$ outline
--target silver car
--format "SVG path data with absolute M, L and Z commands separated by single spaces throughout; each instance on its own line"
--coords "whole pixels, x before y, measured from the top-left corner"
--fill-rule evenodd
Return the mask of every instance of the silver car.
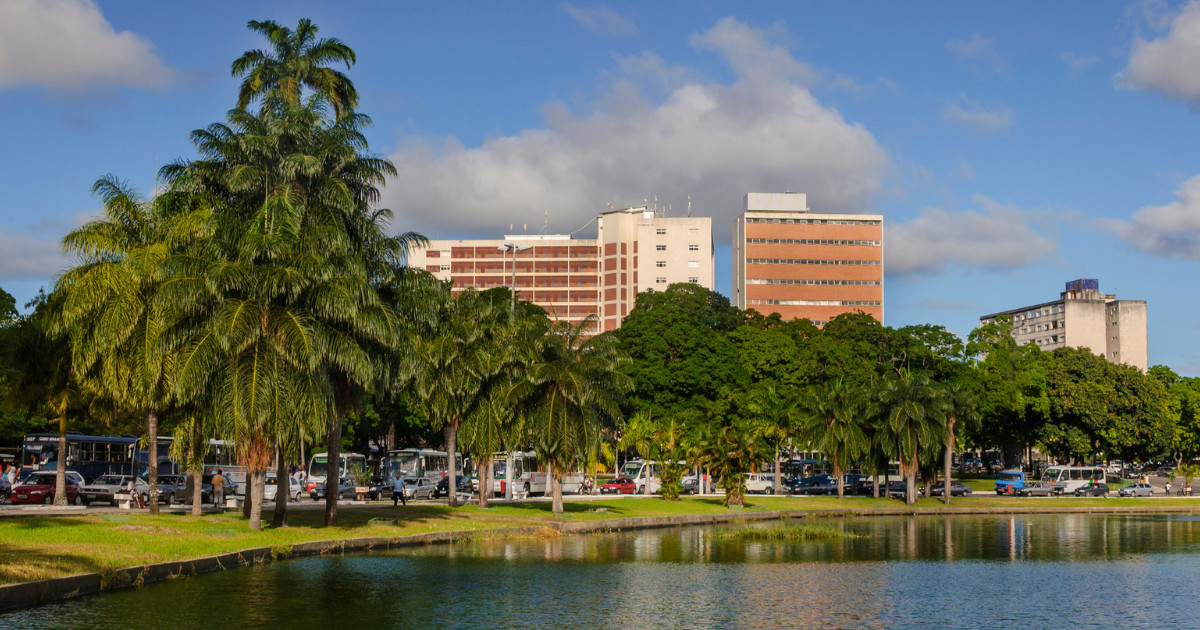
M 1146 497 L 1154 495 L 1154 491 L 1151 485 L 1147 483 L 1139 483 L 1121 488 L 1118 492 L 1119 496 L 1124 497 Z
M 405 497 L 410 500 L 417 499 L 432 499 L 435 486 L 427 477 L 409 477 L 404 479 L 405 485 Z

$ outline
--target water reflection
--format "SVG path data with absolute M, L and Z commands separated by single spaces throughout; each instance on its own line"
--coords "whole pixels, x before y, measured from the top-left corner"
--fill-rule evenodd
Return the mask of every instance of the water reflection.
M 1008 515 L 857 518 L 819 521 L 861 537 L 814 542 L 737 540 L 717 536 L 707 527 L 563 537 L 469 542 L 372 555 L 306 559 L 212 575 L 0 616 L 0 627 L 127 628 L 134 619 L 143 627 L 451 627 L 474 628 L 558 627 L 567 628 L 722 627 L 745 628 L 812 626 L 845 627 L 1099 627 L 1119 622 L 1128 627 L 1192 627 L 1198 613 L 1191 587 L 1200 576 L 1200 519 L 1185 515 Z

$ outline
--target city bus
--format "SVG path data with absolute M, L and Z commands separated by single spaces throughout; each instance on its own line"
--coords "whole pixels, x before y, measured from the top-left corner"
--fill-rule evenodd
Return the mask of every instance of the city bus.
M 1042 482 L 1048 482 L 1052 485 L 1054 494 L 1060 495 L 1065 494 L 1073 494 L 1075 490 L 1092 482 L 1101 483 L 1106 482 L 1106 474 L 1103 466 L 1051 466 L 1046 469 L 1041 478 Z
M 449 462 L 446 452 L 429 449 L 408 448 L 388 451 L 382 460 L 382 473 L 391 480 L 396 472 L 400 472 L 402 477 L 425 477 L 435 484 L 447 475 Z M 463 459 L 459 455 L 456 459 L 459 470 L 458 474 L 463 474 Z
M 67 435 L 66 469 L 78 472 L 88 485 L 96 479 L 107 474 L 132 475 L 136 464 L 145 460 L 145 455 L 141 455 L 137 438 L 132 436 L 89 436 L 70 431 Z M 16 464 L 19 468 L 19 477 L 23 479 L 33 472 L 57 470 L 59 453 L 59 435 L 51 433 L 25 434 L 16 457 Z
M 315 453 L 311 458 L 307 469 L 308 477 L 306 492 L 310 492 L 315 486 L 325 484 L 329 471 L 328 452 Z M 349 468 L 365 468 L 365 456 L 354 453 L 341 453 L 340 462 L 337 473 L 339 479 L 346 479 Z

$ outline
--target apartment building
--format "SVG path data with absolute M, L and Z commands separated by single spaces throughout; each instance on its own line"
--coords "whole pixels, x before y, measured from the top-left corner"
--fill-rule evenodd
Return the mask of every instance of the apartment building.
M 1143 300 L 1118 300 L 1116 294 L 1105 294 L 1100 292 L 1098 279 L 1077 279 L 1068 282 L 1057 300 L 985 315 L 980 318 L 980 326 L 996 321 L 998 317 L 1006 315 L 1012 318 L 1013 325 L 1011 333 L 1019 346 L 1031 343 L 1044 350 L 1051 350 L 1062 347 L 1085 347 L 1113 362 L 1135 366 L 1144 372 L 1148 370 L 1147 315 L 1147 303 Z
M 764 314 L 779 313 L 785 320 L 805 318 L 820 326 L 842 313 L 862 311 L 882 322 L 884 317 L 883 216 L 876 214 L 847 214 L 811 213 L 807 207 L 805 193 L 749 193 L 745 196 L 743 213 L 735 220 L 733 228 L 733 304 L 742 309 L 753 309 Z
M 668 217 L 646 207 L 607 211 L 597 217 L 597 239 L 582 239 L 563 234 L 510 234 L 501 239 L 463 240 L 436 240 L 410 253 L 409 265 L 427 270 L 439 279 L 451 281 L 456 292 L 469 287 L 480 289 L 514 285 L 519 298 L 543 307 L 551 318 L 576 323 L 593 314 L 598 318 L 598 330 L 615 330 L 634 305 L 637 293 L 649 289 L 662 290 L 676 282 L 692 282 L 712 290 L 714 283 L 713 244 L 710 217 Z

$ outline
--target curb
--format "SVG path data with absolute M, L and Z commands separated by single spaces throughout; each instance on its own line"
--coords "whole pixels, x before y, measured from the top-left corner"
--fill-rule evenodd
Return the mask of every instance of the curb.
M 110 572 L 90 573 L 0 586 L 0 611 L 46 604 L 104 592 L 139 587 L 167 580 L 295 558 L 438 544 L 447 544 L 485 534 L 500 536 L 532 533 L 545 527 L 569 534 L 662 528 L 752 521 L 830 517 L 1053 514 L 1133 514 L 1200 513 L 1200 504 L 1195 506 L 1049 507 L 982 507 L 829 509 L 758 510 L 729 513 L 620 518 L 594 521 L 550 521 L 534 526 L 435 532 L 393 537 L 371 537 L 303 542 L 287 547 L 258 547 L 192 559 L 121 568 Z

